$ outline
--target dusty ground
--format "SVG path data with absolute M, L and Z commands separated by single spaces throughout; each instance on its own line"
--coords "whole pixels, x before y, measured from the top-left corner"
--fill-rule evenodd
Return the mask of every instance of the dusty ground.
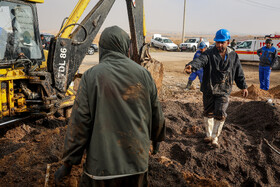
M 161 144 L 160 153 L 150 157 L 149 174 L 150 185 L 155 187 L 170 186 L 280 186 L 280 156 L 269 147 L 265 139 L 280 152 L 280 110 L 279 106 L 280 90 L 277 86 L 280 82 L 280 71 L 273 71 L 271 78 L 271 92 L 264 92 L 259 90 L 258 79 L 258 66 L 246 63 L 243 66 L 249 88 L 250 98 L 246 99 L 241 98 L 236 87 L 234 89 L 228 111 L 228 117 L 220 138 L 221 148 L 217 150 L 213 149 L 202 141 L 204 137 L 202 111 L 202 95 L 199 90 L 195 88 L 189 91 L 184 91 L 188 77 L 182 73 L 184 65 L 193 58 L 193 53 L 182 53 L 156 52 L 151 55 L 164 63 L 165 70 L 162 105 L 166 120 L 167 130 L 166 141 Z M 1 129 L 0 134 L 0 186 L 44 186 L 46 179 L 47 166 L 50 166 L 49 186 L 53 186 L 53 173 L 59 167 L 67 121 L 63 118 L 56 118 L 52 117 L 47 119 L 33 120 L 26 121 L 15 127 Z M 77 186 L 82 168 L 78 166 L 73 169 L 70 177 L 66 179 L 62 186 Z M 97 62 L 98 54 L 87 56 L 80 70 L 81 73 Z M 265 102 L 270 98 L 272 99 L 272 103 Z

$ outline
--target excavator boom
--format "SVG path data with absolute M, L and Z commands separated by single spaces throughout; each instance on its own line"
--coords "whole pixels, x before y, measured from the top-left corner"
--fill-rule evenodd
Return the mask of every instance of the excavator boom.
M 65 93 L 74 77 L 86 54 L 86 50 L 90 45 L 96 36 L 100 29 L 115 1 L 116 0 L 101 0 L 97 3 L 80 24 L 76 23 L 90 0 L 80 0 L 68 19 L 68 20 L 64 25 L 50 48 L 48 60 L 48 71 L 54 75 L 54 85 L 57 90 L 62 93 Z M 133 60 L 140 64 L 140 51 L 144 43 L 143 28 L 143 0 L 135 0 L 137 1 L 126 0 L 129 21 L 133 48 Z M 70 32 L 75 26 L 77 26 L 75 30 L 70 34 Z

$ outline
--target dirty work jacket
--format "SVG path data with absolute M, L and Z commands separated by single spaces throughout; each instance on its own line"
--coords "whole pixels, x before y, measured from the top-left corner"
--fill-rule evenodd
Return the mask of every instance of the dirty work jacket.
M 268 66 L 273 67 L 274 64 L 277 60 L 277 50 L 276 48 L 272 46 L 271 48 L 268 48 L 265 46 L 257 50 L 257 54 L 260 58 L 260 66 Z
M 128 50 L 129 42 L 123 41 L 122 34 L 118 34 L 118 29 L 112 27 L 109 33 L 104 31 L 100 39 L 100 63 L 86 71 L 82 77 L 73 108 L 67 132 L 63 157 L 63 161 L 75 165 L 80 163 L 85 149 L 87 155 L 84 169 L 86 174 L 92 178 L 98 180 L 103 180 L 147 172 L 148 167 L 148 163 L 150 140 L 158 142 L 164 140 L 165 131 L 164 124 L 164 117 L 157 96 L 157 90 L 154 82 L 149 72 L 145 69 L 124 55 Z
M 216 47 L 212 47 L 214 48 L 207 50 L 203 53 L 197 58 L 192 61 L 188 64 L 192 66 L 192 71 L 196 71 L 203 67 L 203 80 L 201 86 L 201 91 L 206 94 L 221 95 L 230 95 L 232 88 L 233 81 L 235 81 L 238 88 L 243 89 L 247 88 L 243 71 L 237 54 L 232 48 L 227 47 L 226 57 L 227 56 L 226 60 L 222 59 Z

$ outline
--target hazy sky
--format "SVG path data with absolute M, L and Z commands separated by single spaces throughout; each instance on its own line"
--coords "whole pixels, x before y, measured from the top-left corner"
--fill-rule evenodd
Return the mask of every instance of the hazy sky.
M 280 14 L 280 0 L 187 0 L 185 34 L 214 34 L 219 28 L 226 28 L 233 34 L 271 34 L 280 33 L 280 26 L 279 22 Z M 154 32 L 176 32 L 181 33 L 183 25 L 183 18 L 184 0 L 144 0 L 147 31 Z M 39 23 L 41 32 L 51 31 L 52 32 L 57 32 L 60 27 L 62 22 L 65 17 L 69 16 L 78 0 L 45 0 L 45 3 L 38 5 L 38 9 Z M 127 13 L 125 0 L 116 0 L 116 1 L 101 29 L 102 30 L 106 27 L 114 25 L 117 25 L 129 32 Z M 90 4 L 85 13 L 86 13 L 99 1 L 95 0 L 91 0 Z

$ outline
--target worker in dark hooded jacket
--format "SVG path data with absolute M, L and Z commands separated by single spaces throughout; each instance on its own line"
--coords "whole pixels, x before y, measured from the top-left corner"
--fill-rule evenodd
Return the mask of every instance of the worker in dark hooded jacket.
M 86 161 L 84 165 L 84 173 L 80 182 L 80 186 L 148 186 L 147 178 L 149 151 L 152 139 L 153 153 L 158 152 L 158 142 L 163 141 L 165 137 L 165 131 L 164 118 L 158 98 L 156 86 L 149 72 L 144 68 L 128 58 L 130 44 L 130 40 L 128 34 L 117 26 L 113 26 L 105 29 L 102 34 L 99 42 L 100 52 L 99 57 L 100 63 L 86 71 L 82 77 L 73 108 L 65 140 L 63 156 L 63 165 L 55 174 L 56 183 L 60 181 L 63 177 L 69 175 L 72 165 L 80 164 L 84 151 L 86 151 Z
M 214 40 L 217 44 L 211 49 L 207 50 L 198 57 L 185 66 L 185 73 L 190 73 L 198 70 L 203 68 L 203 80 L 201 86 L 201 90 L 203 94 L 204 116 L 206 135 L 205 139 L 204 137 L 205 142 L 211 142 L 212 147 L 219 148 L 218 138 L 221 133 L 223 126 L 227 116 L 226 112 L 229 102 L 229 96 L 232 90 L 233 81 L 235 81 L 237 87 L 241 89 L 244 97 L 247 97 L 248 93 L 247 86 L 245 80 L 245 78 L 240 61 L 237 54 L 233 49 L 228 47 L 230 38 L 230 34 L 228 30 L 224 29 L 219 29 L 216 33 Z

